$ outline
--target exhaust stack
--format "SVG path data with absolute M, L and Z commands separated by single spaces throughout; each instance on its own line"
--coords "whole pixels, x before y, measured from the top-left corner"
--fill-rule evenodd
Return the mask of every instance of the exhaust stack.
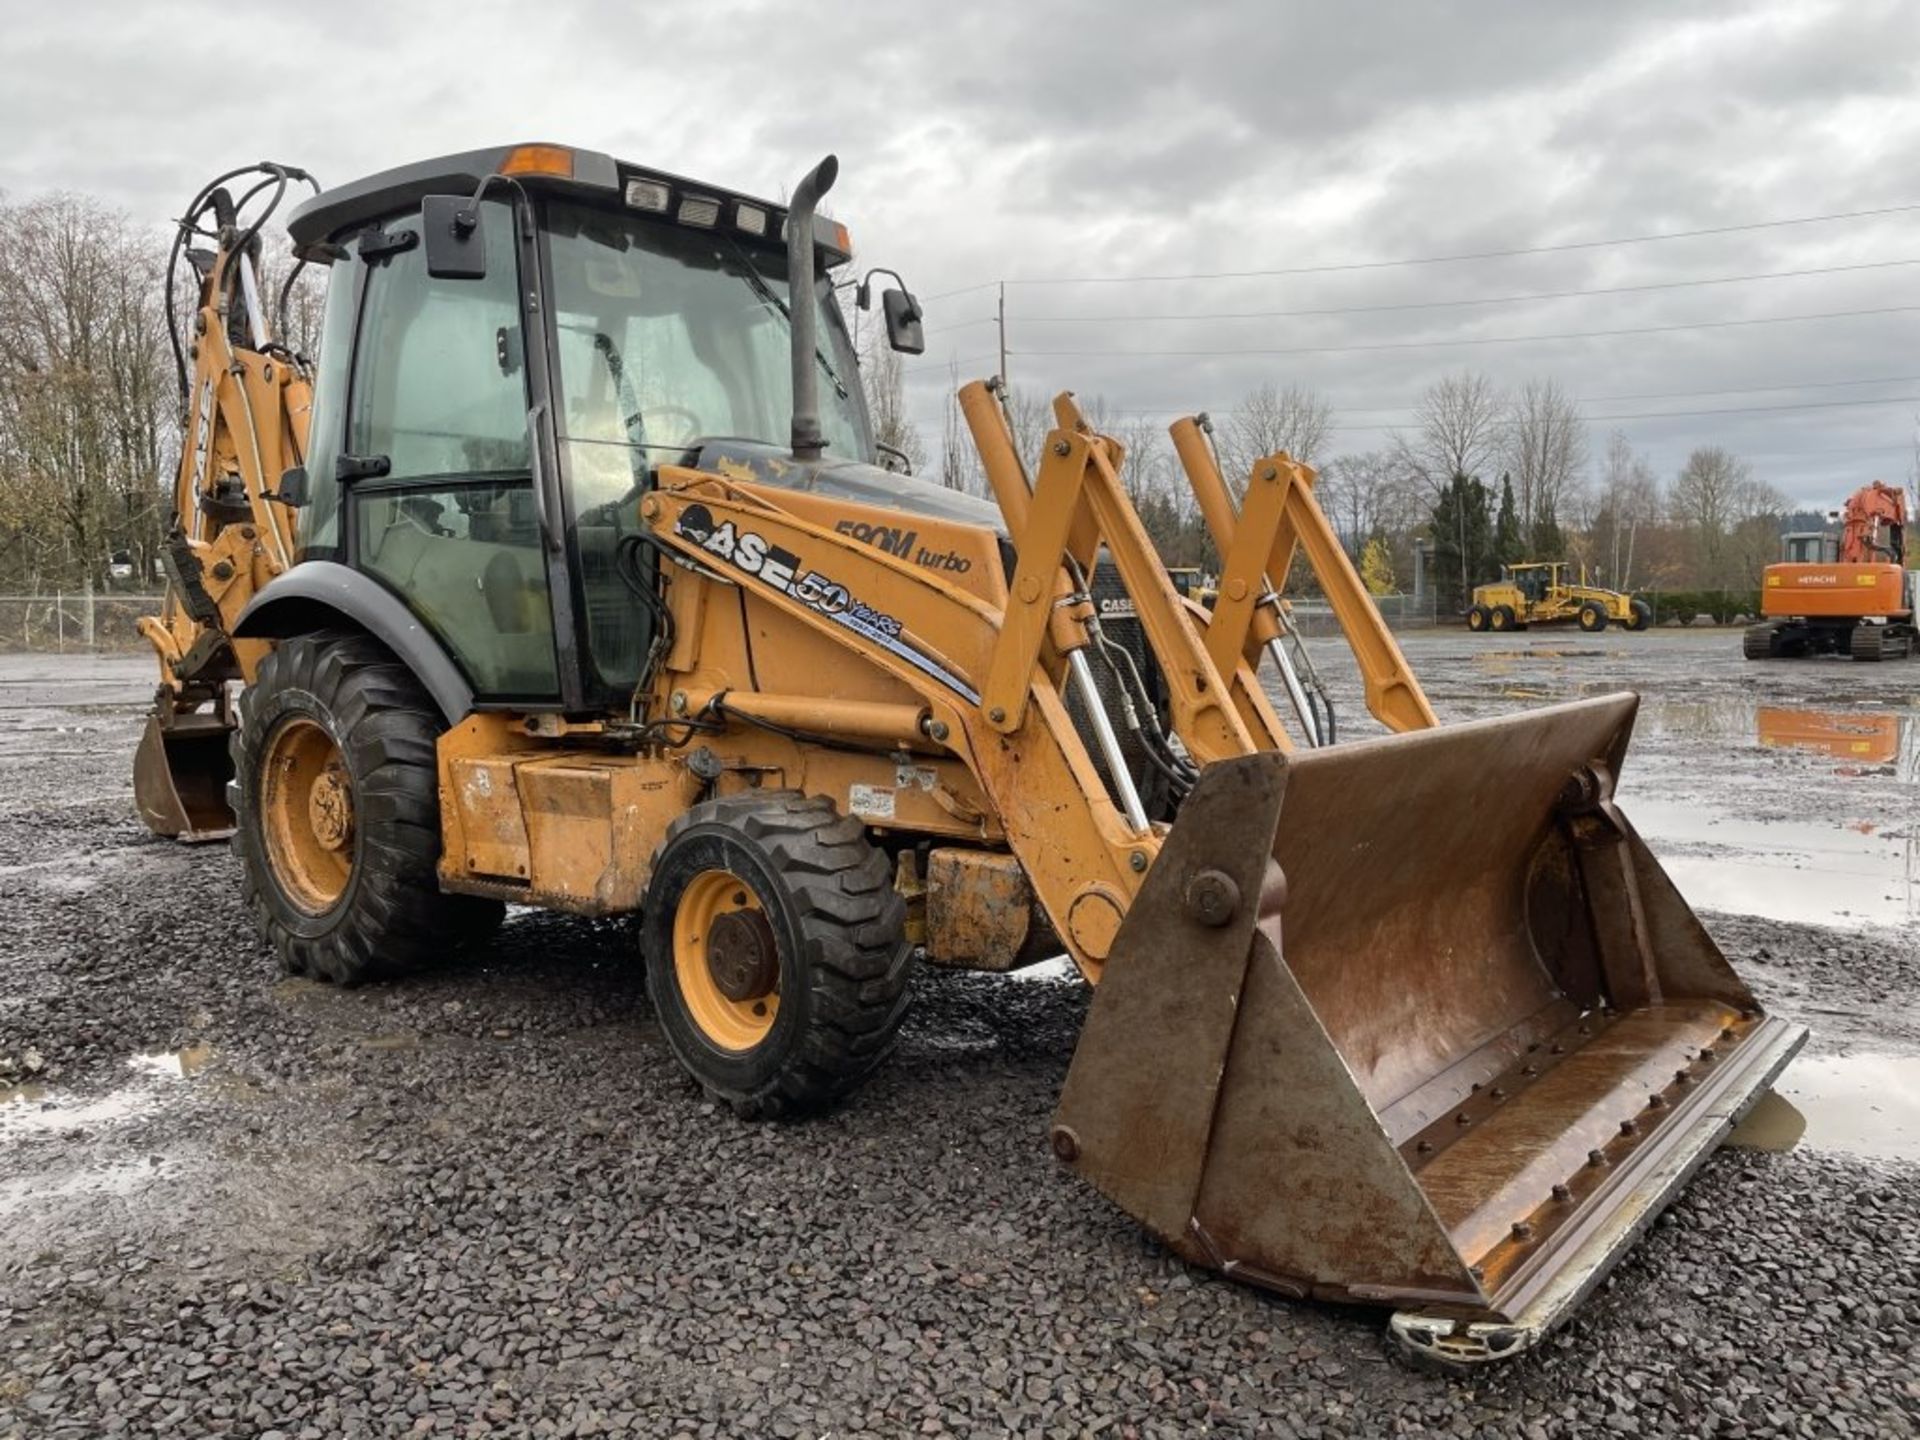
M 829 191 L 837 178 L 838 158 L 829 153 L 796 187 L 788 212 L 786 231 L 788 261 L 792 383 L 791 449 L 796 460 L 818 459 L 825 449 L 819 407 L 817 356 L 817 313 L 812 293 L 815 268 L 814 217 L 818 201 Z

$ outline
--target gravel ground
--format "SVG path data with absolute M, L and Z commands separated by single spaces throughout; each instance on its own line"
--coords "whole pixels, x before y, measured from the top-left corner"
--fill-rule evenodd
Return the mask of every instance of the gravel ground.
M 1471 1434 L 1910 1435 L 1920 1432 L 1920 1165 L 1822 1151 L 1722 1151 L 1575 1321 L 1535 1354 L 1466 1382 L 1418 1374 L 1389 1358 L 1378 1312 L 1282 1302 L 1188 1269 L 1065 1173 L 1047 1154 L 1046 1125 L 1087 1001 L 1078 985 L 925 977 L 898 1056 L 838 1113 L 796 1126 L 742 1124 L 682 1080 L 649 1018 L 627 928 L 524 914 L 474 966 L 346 993 L 279 979 L 240 909 L 229 855 L 150 841 L 131 816 L 125 772 L 146 668 L 108 663 L 59 671 L 58 703 L 41 706 L 30 665 L 0 667 L 0 1086 L 31 1086 L 0 1118 L 0 1435 L 905 1435 Z M 1814 1022 L 1827 1051 L 1920 1049 L 1915 932 L 1710 913 L 1709 926 L 1772 1006 Z M 1746 683 L 1724 633 L 1660 638 L 1629 661 L 1520 658 L 1521 685 L 1451 637 L 1410 647 L 1445 716 L 1495 708 L 1558 673 L 1696 692 Z M 1656 725 L 1635 752 L 1649 784 L 1714 792 L 1764 758 Z M 1814 762 L 1740 804 L 1899 819 L 1917 774 L 1864 777 L 1843 803 Z M 1913 705 L 1919 665 L 1885 695 Z

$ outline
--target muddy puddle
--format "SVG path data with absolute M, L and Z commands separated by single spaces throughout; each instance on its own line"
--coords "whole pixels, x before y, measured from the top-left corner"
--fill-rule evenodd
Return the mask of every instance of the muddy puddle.
M 1835 927 L 1907 926 L 1920 919 L 1920 813 L 1907 820 L 1897 802 L 1905 788 L 1920 784 L 1920 713 L 1897 705 L 1834 709 L 1760 704 L 1728 697 L 1699 701 L 1662 701 L 1642 707 L 1635 740 L 1653 750 L 1663 741 L 1706 742 L 1730 749 L 1754 746 L 1783 752 L 1788 761 L 1780 772 L 1736 786 L 1676 789 L 1669 775 L 1640 775 L 1630 767 L 1621 787 L 1623 805 L 1692 906 Z
M 1798 1148 L 1880 1159 L 1920 1161 L 1920 1055 L 1857 1054 L 1795 1058 L 1776 1083 L 1773 1091 L 1737 1126 L 1728 1143 L 1773 1152 Z
M 1904 925 L 1920 917 L 1920 817 L 1914 829 L 1883 829 L 1871 822 L 1810 819 L 1750 819 L 1698 800 L 1679 801 L 1626 792 L 1621 804 L 1693 907 L 1785 921 L 1847 928 Z
M 37 1134 L 72 1133 L 111 1125 L 153 1113 L 168 1099 L 171 1082 L 183 1081 L 202 1071 L 215 1055 L 212 1045 L 203 1042 L 173 1051 L 142 1052 L 129 1057 L 125 1064 L 134 1078 L 103 1095 L 83 1099 L 63 1095 L 53 1086 L 31 1083 L 0 1089 L 0 1138 Z

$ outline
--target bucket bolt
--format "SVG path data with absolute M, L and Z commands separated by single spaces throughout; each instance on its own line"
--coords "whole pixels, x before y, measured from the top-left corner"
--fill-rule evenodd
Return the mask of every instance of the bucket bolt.
M 1063 1162 L 1071 1163 L 1078 1158 L 1080 1151 L 1080 1142 L 1077 1133 L 1070 1127 L 1062 1125 L 1052 1128 L 1050 1139 L 1051 1147 L 1056 1157 Z
M 1238 909 L 1241 897 L 1238 885 L 1228 874 L 1214 869 L 1201 869 L 1193 875 L 1186 886 L 1185 903 L 1191 917 L 1203 925 L 1218 928 L 1229 923 Z

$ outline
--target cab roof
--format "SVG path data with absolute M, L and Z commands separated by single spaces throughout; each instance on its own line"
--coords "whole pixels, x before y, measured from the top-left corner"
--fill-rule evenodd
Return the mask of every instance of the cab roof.
M 717 202 L 716 224 L 725 225 L 743 244 L 782 245 L 786 208 L 722 187 L 621 161 L 606 153 L 543 142 L 486 147 L 415 162 L 326 190 L 299 205 L 286 222 L 298 255 L 323 263 L 331 258 L 327 244 L 355 230 L 416 208 L 428 194 L 472 194 L 487 176 L 506 173 L 531 189 L 689 223 L 683 202 Z M 816 214 L 813 237 L 828 268 L 851 260 L 851 244 L 844 225 Z M 767 217 L 760 233 L 746 229 L 739 219 L 742 207 Z M 649 199 L 666 196 L 662 204 L 637 205 L 631 201 L 634 180 Z

